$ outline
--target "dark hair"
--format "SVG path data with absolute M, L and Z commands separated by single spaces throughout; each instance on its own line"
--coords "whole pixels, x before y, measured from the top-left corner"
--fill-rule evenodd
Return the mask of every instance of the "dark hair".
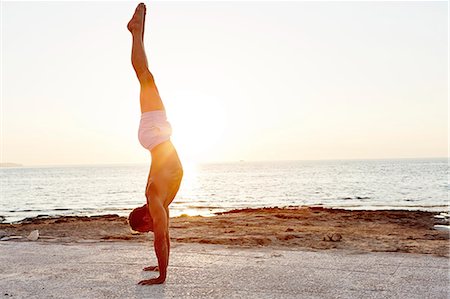
M 153 226 L 152 220 L 147 203 L 146 205 L 133 209 L 133 210 L 129 215 L 128 220 L 129 224 L 133 230 L 138 231 L 139 231 L 138 228 L 147 225 Z M 149 221 L 143 219 L 146 215 L 148 220 L 149 218 Z

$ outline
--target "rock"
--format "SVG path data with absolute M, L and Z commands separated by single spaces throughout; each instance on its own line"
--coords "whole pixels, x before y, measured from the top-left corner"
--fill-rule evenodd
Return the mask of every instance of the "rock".
M 332 233 L 331 240 L 331 241 L 336 242 L 337 242 L 341 241 L 342 237 L 340 234 L 336 233 L 334 233 L 333 235 Z
M 323 237 L 323 241 L 326 241 L 337 242 L 341 241 L 342 237 L 342 235 L 338 233 L 334 233 L 332 234 L 327 234 L 327 236 Z
M 39 236 L 39 231 L 37 230 L 33 230 L 27 237 L 28 240 L 33 241 L 34 241 L 38 240 Z

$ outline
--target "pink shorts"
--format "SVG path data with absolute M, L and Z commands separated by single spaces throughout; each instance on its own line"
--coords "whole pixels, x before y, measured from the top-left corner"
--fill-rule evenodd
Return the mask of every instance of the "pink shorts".
M 138 134 L 139 141 L 143 147 L 151 151 L 155 147 L 163 142 L 169 140 L 172 132 L 172 129 L 170 124 L 167 120 L 166 114 L 164 110 L 156 110 L 142 113 L 140 123 Z

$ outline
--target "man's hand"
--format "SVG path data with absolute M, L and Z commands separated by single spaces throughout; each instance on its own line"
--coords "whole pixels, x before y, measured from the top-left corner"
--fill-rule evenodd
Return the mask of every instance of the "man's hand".
M 160 276 L 159 277 L 147 280 L 143 280 L 138 283 L 140 285 L 147 285 L 160 284 L 164 283 L 165 280 L 166 279 Z
M 159 267 L 157 266 L 150 266 L 143 268 L 143 271 L 159 271 Z

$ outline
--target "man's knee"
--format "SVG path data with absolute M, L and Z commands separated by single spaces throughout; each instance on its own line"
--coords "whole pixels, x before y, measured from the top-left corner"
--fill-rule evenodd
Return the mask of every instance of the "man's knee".
M 150 71 L 147 69 L 138 74 L 138 79 L 142 86 L 153 86 L 155 85 L 154 78 Z

